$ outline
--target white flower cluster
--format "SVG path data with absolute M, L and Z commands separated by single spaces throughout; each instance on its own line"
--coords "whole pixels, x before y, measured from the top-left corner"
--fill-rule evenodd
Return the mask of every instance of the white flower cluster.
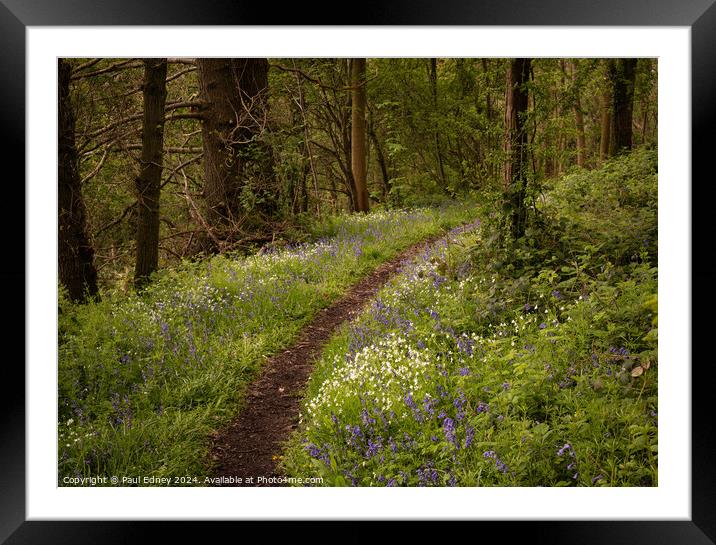
M 310 419 L 314 418 L 318 412 L 333 412 L 338 415 L 343 414 L 343 406 L 348 402 L 358 400 L 358 395 L 371 402 L 375 408 L 387 414 L 398 407 L 403 401 L 404 393 L 410 393 L 415 397 L 421 396 L 426 372 L 434 368 L 434 364 L 426 357 L 425 353 L 412 347 L 404 337 L 391 332 L 388 337 L 359 351 L 351 361 L 343 362 L 343 355 L 336 355 L 334 372 L 321 386 L 317 395 L 307 403 L 307 411 Z

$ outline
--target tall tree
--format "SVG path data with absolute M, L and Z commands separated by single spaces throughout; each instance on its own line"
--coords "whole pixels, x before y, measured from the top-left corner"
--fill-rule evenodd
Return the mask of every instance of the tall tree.
M 142 135 L 141 170 L 135 181 L 137 200 L 136 256 L 135 271 L 135 286 L 140 287 L 146 284 L 150 275 L 158 268 L 159 224 L 159 206 L 161 179 L 163 166 L 163 149 L 166 94 L 167 58 L 144 59 L 144 78 L 142 87 L 144 104 Z
M 255 212 L 264 219 L 270 218 L 276 211 L 275 188 L 271 148 L 263 137 L 268 125 L 268 61 L 264 58 L 229 59 L 225 58 L 197 59 L 200 79 L 201 97 L 204 104 L 202 129 L 204 156 L 204 193 L 206 204 L 206 222 L 213 235 L 205 241 L 205 249 L 216 252 L 217 241 L 232 243 L 240 232 L 247 211 Z
M 356 191 L 356 211 L 366 213 L 369 209 L 369 203 L 367 187 L 366 148 L 366 90 L 365 86 L 366 58 L 354 58 L 351 63 L 352 110 L 351 147 L 352 170 Z
M 612 87 L 612 115 L 611 136 L 610 155 L 614 156 L 624 151 L 632 149 L 632 130 L 633 102 L 637 59 L 623 58 L 619 59 L 610 59 L 608 63 L 609 76 Z
M 78 170 L 78 157 L 75 141 L 75 115 L 70 96 L 70 83 L 72 68 L 66 60 L 58 59 L 58 68 L 58 221 L 59 225 L 58 242 L 58 266 L 60 282 L 65 286 L 72 301 L 83 302 L 89 297 L 98 297 L 97 273 L 94 263 L 94 250 L 91 245 L 86 229 L 86 210 L 81 191 L 81 181 Z
M 577 165 L 581 168 L 586 167 L 586 149 L 585 126 L 584 118 L 582 108 L 580 92 L 580 82 L 578 78 L 578 65 L 576 60 L 572 60 L 570 64 L 572 85 L 572 104 L 575 117 L 575 123 L 577 132 L 576 136 L 577 158 Z
M 433 110 L 437 121 L 438 111 L 438 100 L 437 77 L 437 58 L 429 58 L 429 76 Z M 445 191 L 447 188 L 447 182 L 444 165 L 442 147 L 440 137 L 440 131 L 437 123 L 435 123 L 435 129 L 434 134 L 436 155 L 438 163 L 438 168 L 441 179 L 441 186 Z
M 601 128 L 600 137 L 600 146 L 599 155 L 600 161 L 604 161 L 609 156 L 611 127 L 611 91 L 610 86 L 605 86 L 601 99 L 601 117 L 600 124 Z
M 504 149 L 505 153 L 504 174 L 504 188 L 506 196 L 506 204 L 510 216 L 511 232 L 514 238 L 522 237 L 525 233 L 527 212 L 525 200 L 527 185 L 527 170 L 528 166 L 527 149 L 528 137 L 526 123 L 529 95 L 527 85 L 529 78 L 531 66 L 531 59 L 527 58 L 512 59 L 507 72 L 507 80 L 505 106 L 505 128 Z

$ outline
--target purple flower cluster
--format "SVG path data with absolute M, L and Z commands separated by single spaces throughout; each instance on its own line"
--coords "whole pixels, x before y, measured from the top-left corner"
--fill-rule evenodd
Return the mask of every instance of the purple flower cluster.
M 431 396 L 426 395 L 423 400 L 423 409 L 428 416 L 432 417 L 435 413 L 435 408 L 436 402 L 435 398 L 429 397 Z
M 434 486 L 439 484 L 439 475 L 437 470 L 433 467 L 433 463 L 429 460 L 426 465 L 426 466 L 419 468 L 416 470 L 418 477 L 419 482 L 418 485 L 422 487 L 427 486 Z
M 379 436 L 376 441 L 371 440 L 373 439 L 368 439 L 367 445 L 367 449 L 365 452 L 365 457 L 370 458 L 374 457 L 382 448 L 382 441 Z
M 304 447 L 310 456 L 321 461 L 328 467 L 330 467 L 330 458 L 328 454 L 327 449 L 322 449 L 313 443 L 308 442 Z
M 498 457 L 494 450 L 488 450 L 483 453 L 483 457 L 494 460 L 495 466 L 501 473 L 506 474 L 509 470 L 508 466 Z
M 456 432 L 454 422 L 452 418 L 446 417 L 443 421 L 442 425 L 445 436 L 447 441 L 459 448 L 459 444 L 456 439 Z
M 557 450 L 557 456 L 561 457 L 564 456 L 567 458 L 566 470 L 570 472 L 572 480 L 576 480 L 579 476 L 579 473 L 577 469 L 576 458 L 576 454 L 571 444 L 570 443 L 566 443 Z
M 561 389 L 570 388 L 576 386 L 577 382 L 573 377 L 577 372 L 575 366 L 570 366 L 572 367 L 568 368 L 563 379 L 557 384 Z
M 464 335 L 462 335 L 457 338 L 457 344 L 458 350 L 468 356 L 472 356 L 475 343 L 474 340 Z
M 470 447 L 474 439 L 475 428 L 470 425 L 466 425 L 466 430 L 464 448 L 466 449 Z
M 123 424 L 128 428 L 132 428 L 132 410 L 131 403 L 128 396 L 126 395 L 120 397 L 119 393 L 112 393 L 111 402 L 114 412 L 113 421 L 114 425 L 119 425 Z

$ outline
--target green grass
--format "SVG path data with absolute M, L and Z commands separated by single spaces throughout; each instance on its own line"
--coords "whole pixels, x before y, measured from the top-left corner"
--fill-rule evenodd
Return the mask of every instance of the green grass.
M 201 477 L 211 470 L 208 458 L 209 436 L 237 412 L 245 388 L 267 357 L 289 344 L 303 325 L 368 271 L 415 242 L 474 217 L 476 206 L 455 203 L 438 208 L 378 212 L 366 215 L 349 215 L 326 219 L 313 229 L 314 243 L 263 252 L 250 257 L 222 256 L 160 272 L 141 295 L 112 292 L 103 293 L 102 301 L 85 305 L 71 305 L 60 291 L 58 330 L 59 357 L 58 438 L 58 481 L 61 486 L 65 477 L 113 476 Z
M 656 250 L 656 151 L 639 150 L 591 172 L 582 171 L 562 179 L 549 193 L 526 239 L 502 243 L 500 216 L 487 208 L 478 215 L 486 220 L 477 228 L 454 234 L 450 243 L 433 247 L 384 288 L 370 308 L 332 339 L 309 382 L 299 428 L 287 445 L 281 466 L 289 476 L 322 476 L 328 486 L 657 486 L 657 271 L 652 250 Z

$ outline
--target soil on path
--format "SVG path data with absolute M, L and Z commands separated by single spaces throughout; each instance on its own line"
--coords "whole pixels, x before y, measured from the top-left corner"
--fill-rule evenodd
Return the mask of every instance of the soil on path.
M 217 477 L 225 477 L 223 486 L 277 486 L 269 481 L 277 476 L 276 463 L 282 445 L 297 426 L 301 399 L 314 362 L 327 342 L 339 326 L 359 313 L 385 283 L 397 273 L 403 263 L 415 256 L 428 245 L 445 236 L 441 234 L 422 241 L 408 248 L 390 260 L 382 264 L 352 287 L 344 296 L 320 312 L 300 333 L 296 341 L 288 348 L 267 360 L 257 378 L 247 389 L 242 410 L 234 421 L 214 436 L 211 451 Z M 247 483 L 247 477 L 253 477 L 253 482 Z

